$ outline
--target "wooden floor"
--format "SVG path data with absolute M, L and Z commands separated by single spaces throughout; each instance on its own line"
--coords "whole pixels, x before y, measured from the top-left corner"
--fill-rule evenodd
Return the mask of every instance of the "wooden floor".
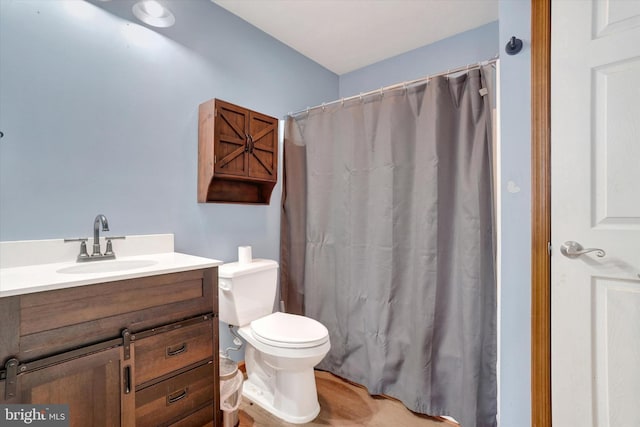
M 448 421 L 413 413 L 398 401 L 383 397 L 371 397 L 365 388 L 345 381 L 327 372 L 316 371 L 316 381 L 321 412 L 316 419 L 300 426 L 361 426 L 384 427 L 454 427 L 458 425 Z M 257 405 L 250 403 L 246 398 L 242 401 L 239 411 L 239 427 L 296 426 L 301 424 L 293 424 L 285 422 L 276 418 Z

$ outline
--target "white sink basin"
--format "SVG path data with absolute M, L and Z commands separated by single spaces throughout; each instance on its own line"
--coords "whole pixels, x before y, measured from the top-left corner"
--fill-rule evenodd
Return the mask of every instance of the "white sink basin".
M 57 270 L 57 273 L 66 274 L 82 274 L 103 273 L 123 271 L 147 267 L 157 264 L 155 260 L 140 259 L 138 260 L 118 260 L 96 261 L 91 261 L 84 263 L 62 268 Z

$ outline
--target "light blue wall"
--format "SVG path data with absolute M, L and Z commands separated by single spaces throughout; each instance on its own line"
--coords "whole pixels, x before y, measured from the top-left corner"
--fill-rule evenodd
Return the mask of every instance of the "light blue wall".
M 340 76 L 340 97 L 346 97 L 402 82 L 420 78 L 449 69 L 490 59 L 498 54 L 498 22 L 496 21 L 408 52 Z
M 85 1 L 1 0 L 0 5 L 0 130 L 6 135 L 0 141 L 0 241 L 90 236 L 93 219 L 99 212 L 107 215 L 113 235 L 175 233 L 176 251 L 228 261 L 236 260 L 238 245 L 252 245 L 255 257 L 279 259 L 280 185 L 275 188 L 269 206 L 196 203 L 198 104 L 211 98 L 220 98 L 276 117 L 338 96 L 338 77 L 208 0 L 166 1 L 178 20 L 173 28 L 154 31 L 115 16 Z
M 175 233 L 176 250 L 229 261 L 235 259 L 238 244 L 254 245 L 254 255 L 278 259 L 280 184 L 276 187 L 269 206 L 196 203 L 198 104 L 215 96 L 280 118 L 287 112 L 337 97 L 338 77 L 207 0 L 175 1 L 167 2 L 177 18 L 176 27 L 154 31 L 111 15 L 91 4 L 79 1 L 0 1 L 0 129 L 6 135 L 0 141 L 0 241 L 85 236 L 92 231 L 92 220 L 98 212 L 107 215 L 114 234 Z
M 501 174 L 502 214 L 501 298 L 500 395 L 500 427 L 519 427 L 531 425 L 530 369 L 531 241 L 531 185 L 530 178 L 531 148 L 530 144 L 531 126 L 530 93 L 530 2 L 526 0 L 500 0 L 499 9 L 501 60 L 500 71 L 501 111 Z M 503 52 L 512 35 L 523 40 L 523 49 L 518 55 L 510 56 Z

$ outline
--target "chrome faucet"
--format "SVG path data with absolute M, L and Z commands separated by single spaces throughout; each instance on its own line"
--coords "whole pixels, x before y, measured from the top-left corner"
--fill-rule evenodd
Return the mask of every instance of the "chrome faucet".
M 100 225 L 102 225 L 102 231 L 109 231 L 109 227 L 107 218 L 102 213 L 96 216 L 94 223 L 93 244 L 93 250 L 91 255 L 92 257 L 97 256 L 101 256 L 99 239 Z
M 112 240 L 121 239 L 125 239 L 125 236 L 113 236 L 105 237 L 106 241 L 106 248 L 104 254 L 101 253 L 100 242 L 100 228 L 104 231 L 109 231 L 108 221 L 105 215 L 99 213 L 94 220 L 93 247 L 92 253 L 90 256 L 87 252 L 87 244 L 88 238 L 80 238 L 64 239 L 64 242 L 81 242 L 80 252 L 77 258 L 78 263 L 79 262 L 115 259 L 116 257 L 113 251 Z

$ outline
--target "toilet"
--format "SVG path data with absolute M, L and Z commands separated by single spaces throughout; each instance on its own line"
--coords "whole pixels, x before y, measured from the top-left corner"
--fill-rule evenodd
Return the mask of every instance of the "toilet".
M 284 421 L 300 424 L 314 420 L 320 411 L 313 368 L 323 359 L 330 349 L 330 342 L 327 328 L 316 320 L 302 316 L 273 311 L 277 287 L 278 263 L 272 260 L 254 259 L 253 261 L 228 263 L 219 267 L 219 319 L 227 324 L 237 326 L 239 335 L 246 341 L 245 362 L 248 378 L 243 387 L 243 396 Z

